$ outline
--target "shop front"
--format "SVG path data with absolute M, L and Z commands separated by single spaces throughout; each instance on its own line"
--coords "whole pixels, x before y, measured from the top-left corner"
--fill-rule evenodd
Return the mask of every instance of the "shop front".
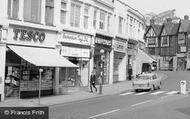
M 1 42 L 1 49 L 4 49 L 4 55 L 0 56 L 4 61 L 4 81 L 4 98 L 13 97 L 22 98 L 37 97 L 39 94 L 39 88 L 42 96 L 47 95 L 52 95 L 54 91 L 55 86 L 54 85 L 57 79 L 55 79 L 56 75 L 55 70 L 56 67 L 78 67 L 70 62 L 65 58 L 61 57 L 55 48 L 55 45 L 57 38 L 56 32 L 30 28 L 15 26 L 9 26 L 7 34 L 8 38 Z
M 61 55 L 65 57 L 70 61 L 76 65 L 78 66 L 78 68 L 77 70 L 73 69 L 69 69 L 68 73 L 66 73 L 66 69 L 63 68 L 63 69 L 59 71 L 63 73 L 60 74 L 64 75 L 68 74 L 68 86 L 88 86 L 89 81 L 90 69 L 90 60 L 91 42 L 92 37 L 91 35 L 76 33 L 75 32 L 63 31 L 61 37 L 58 42 L 61 43 Z M 66 79 L 62 79 L 63 81 Z M 64 77 L 63 75 L 62 77 Z
M 126 66 L 126 41 L 118 38 L 116 38 L 113 42 L 114 54 L 113 69 L 113 83 L 115 82 L 122 81 L 126 80 L 126 67 L 123 66 Z
M 94 51 L 94 66 L 93 64 L 94 68 L 93 69 L 95 70 L 97 79 L 97 85 L 99 82 L 99 80 L 98 80 L 101 75 L 101 61 L 102 63 L 101 55 L 103 55 L 104 58 L 103 61 L 104 59 L 103 63 L 104 61 L 103 70 L 104 74 L 102 75 L 104 76 L 103 80 L 103 84 L 107 84 L 111 82 L 109 82 L 110 76 L 109 78 L 110 70 L 110 54 L 112 50 L 112 39 L 113 38 L 99 35 L 96 35 L 94 43 L 95 43 L 94 46 L 95 44 Z M 102 49 L 104 51 L 103 54 L 101 52 Z

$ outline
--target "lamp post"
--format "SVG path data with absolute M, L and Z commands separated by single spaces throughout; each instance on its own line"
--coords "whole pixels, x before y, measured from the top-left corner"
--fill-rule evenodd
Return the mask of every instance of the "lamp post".
M 101 78 L 98 80 L 100 80 L 99 83 L 100 87 L 99 85 L 99 94 L 102 94 L 102 88 L 104 75 L 104 50 L 102 49 L 100 50 L 101 58 L 101 68 L 100 72 Z
M 41 92 L 41 74 L 42 76 L 43 69 L 40 68 L 39 71 L 40 74 L 39 79 L 39 98 L 38 102 L 39 100 L 39 104 L 40 106 L 40 102 Z

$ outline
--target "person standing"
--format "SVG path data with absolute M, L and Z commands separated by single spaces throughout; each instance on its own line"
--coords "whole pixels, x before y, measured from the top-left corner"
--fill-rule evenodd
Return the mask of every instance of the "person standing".
M 94 71 L 91 72 L 90 81 L 90 89 L 91 91 L 89 92 L 93 92 L 92 86 L 96 91 L 97 93 L 97 89 L 95 85 L 96 75 L 95 77 Z

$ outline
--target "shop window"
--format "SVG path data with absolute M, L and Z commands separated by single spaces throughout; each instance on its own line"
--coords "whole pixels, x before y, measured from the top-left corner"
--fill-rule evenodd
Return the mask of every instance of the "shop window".
M 45 14 L 45 19 L 46 25 L 53 25 L 54 9 L 54 0 L 46 0 Z
M 8 0 L 8 17 L 11 18 L 18 19 L 19 3 L 19 0 Z
M 61 0 L 61 9 L 60 20 L 61 24 L 66 24 L 66 20 L 67 8 L 67 4 L 65 0 Z
M 24 20 L 27 21 L 36 23 L 40 23 L 41 21 L 41 0 L 24 0 L 24 13 L 23 17 L 24 15 Z
M 81 9 L 81 5 L 80 5 L 76 3 L 71 3 L 71 7 L 70 18 L 70 25 L 74 27 L 80 27 L 80 23 Z
M 105 28 L 105 13 L 104 12 L 100 12 L 100 18 L 99 25 L 99 29 L 104 30 Z

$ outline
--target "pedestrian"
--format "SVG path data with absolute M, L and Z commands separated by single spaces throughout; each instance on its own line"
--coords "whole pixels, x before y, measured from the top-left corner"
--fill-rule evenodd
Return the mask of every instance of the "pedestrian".
M 94 71 L 91 72 L 90 81 L 90 89 L 91 91 L 89 92 L 93 92 L 92 86 L 93 88 L 94 86 L 94 88 L 97 93 L 97 87 L 96 89 L 95 83 L 96 77 Z

